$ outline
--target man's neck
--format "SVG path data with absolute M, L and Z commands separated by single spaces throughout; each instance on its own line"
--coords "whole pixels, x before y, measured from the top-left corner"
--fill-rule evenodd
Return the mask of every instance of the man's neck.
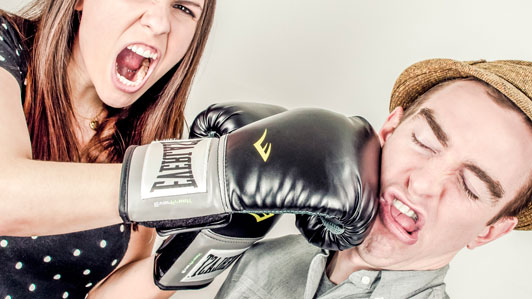
M 339 284 L 348 278 L 351 273 L 361 270 L 380 270 L 372 267 L 363 261 L 355 249 L 351 249 L 343 251 L 335 252 L 333 256 L 328 264 L 326 269 L 326 273 L 330 281 L 335 284 Z

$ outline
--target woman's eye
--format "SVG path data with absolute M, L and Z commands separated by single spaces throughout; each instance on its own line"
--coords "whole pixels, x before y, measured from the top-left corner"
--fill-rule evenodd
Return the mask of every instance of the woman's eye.
M 180 4 L 174 4 L 173 7 L 174 8 L 179 10 L 193 17 L 195 17 L 195 14 L 189 9 L 187 7 Z
M 420 147 L 426 150 L 430 151 L 430 152 L 435 154 L 437 152 L 420 141 L 419 140 L 416 136 L 415 133 L 412 133 L 411 136 L 412 142 L 419 146 Z

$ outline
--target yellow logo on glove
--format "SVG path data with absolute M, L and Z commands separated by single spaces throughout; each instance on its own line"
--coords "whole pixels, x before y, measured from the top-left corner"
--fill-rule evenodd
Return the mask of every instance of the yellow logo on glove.
M 265 129 L 263 134 L 261 138 L 255 143 L 254 142 L 254 146 L 265 162 L 266 162 L 269 157 L 271 150 L 271 143 L 266 143 L 266 145 L 262 146 L 261 144 L 264 140 L 266 137 L 267 133 L 267 129 Z
M 262 216 L 259 215 L 254 213 L 250 213 L 250 215 L 254 216 L 257 222 L 260 222 L 269 218 L 273 216 L 275 215 L 271 213 L 266 214 L 268 213 L 262 213 L 261 212 Z

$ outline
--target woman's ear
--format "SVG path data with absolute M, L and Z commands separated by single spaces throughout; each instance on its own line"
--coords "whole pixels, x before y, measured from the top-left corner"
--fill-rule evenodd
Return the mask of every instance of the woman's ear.
M 404 114 L 403 108 L 400 106 L 398 106 L 389 114 L 385 122 L 381 128 L 379 132 L 379 138 L 381 143 L 381 147 L 385 143 L 388 137 L 392 134 L 399 124 Z
M 82 11 L 83 9 L 83 0 L 77 0 L 74 8 L 75 8 L 76 11 Z
M 518 223 L 517 217 L 503 217 L 494 223 L 485 227 L 485 228 L 480 234 L 476 236 L 476 238 L 467 244 L 467 249 L 473 249 L 477 247 L 488 243 L 492 241 L 497 239 L 513 230 L 513 229 Z

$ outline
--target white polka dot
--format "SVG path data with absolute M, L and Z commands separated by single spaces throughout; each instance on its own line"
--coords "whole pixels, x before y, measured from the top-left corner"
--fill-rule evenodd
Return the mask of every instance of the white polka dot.
M 105 248 L 107 246 L 107 242 L 105 240 L 101 240 L 100 245 L 101 248 Z
M 6 24 L 4 23 L 2 23 L 2 25 L 7 31 L 8 28 Z
M 25 80 L 24 80 L 24 85 L 27 85 L 27 79 L 25 78 Z M 35 240 L 37 237 L 34 238 Z M 33 237 L 32 237 L 33 238 Z
M 83 275 L 89 275 L 91 271 L 88 269 L 87 269 L 83 271 Z
M 9 295 L 8 295 L 3 299 L 11 299 L 13 298 Z
M 43 259 L 44 262 L 47 263 L 51 261 L 53 259 L 49 256 L 45 256 Z
M 19 56 L 20 56 L 18 49 L 16 51 L 16 55 Z
M 61 275 L 59 274 L 55 274 L 57 275 L 54 275 L 53 279 L 55 280 L 59 280 L 61 277 Z
M 30 237 L 34 240 L 38 238 L 38 236 L 32 236 Z
M 75 256 L 79 256 L 81 254 L 81 250 L 77 249 L 76 248 L 73 252 L 74 257 Z
M 5 60 L 5 58 L 4 57 L 0 55 L 0 62 L 6 61 Z
M 64 292 L 62 296 L 62 298 L 68 298 L 69 294 L 68 292 Z
M 23 267 L 23 263 L 19 261 L 19 262 L 16 263 L 15 268 L 17 269 L 21 269 Z
M 120 231 L 123 232 L 125 231 L 125 228 L 123 224 L 121 225 L 120 226 Z
M 92 285 L 92 283 L 89 283 L 84 286 L 86 287 L 91 287 Z
M 28 290 L 29 288 L 29 291 L 33 292 L 34 290 L 35 292 L 36 286 L 33 282 L 31 285 L 30 283 Z
M 5 248 L 8 244 L 8 241 L 6 240 L 1 240 L 0 242 L 0 246 Z
M 86 299 L 88 297 L 88 293 L 87 293 L 84 298 Z
M 0 37 L 0 41 L 4 41 L 4 39 L 1 35 Z
M 116 259 L 114 259 L 111 264 L 113 266 L 115 266 L 117 264 L 118 260 Z

